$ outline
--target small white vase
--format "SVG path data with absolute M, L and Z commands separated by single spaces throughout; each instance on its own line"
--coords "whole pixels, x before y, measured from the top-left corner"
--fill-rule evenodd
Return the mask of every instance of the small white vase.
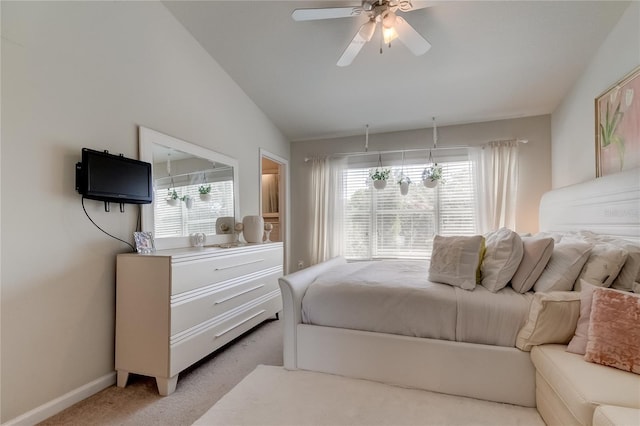
M 191 209 L 193 206 L 193 202 L 194 202 L 193 198 L 188 197 L 190 198 L 185 198 L 185 200 L 184 201 L 187 209 Z
M 375 188 L 375 189 L 380 190 L 385 188 L 387 183 L 387 181 L 385 180 L 373 180 L 373 184 Z
M 262 243 L 264 231 L 264 219 L 260 216 L 245 216 L 243 219 L 243 229 L 244 239 L 249 243 Z

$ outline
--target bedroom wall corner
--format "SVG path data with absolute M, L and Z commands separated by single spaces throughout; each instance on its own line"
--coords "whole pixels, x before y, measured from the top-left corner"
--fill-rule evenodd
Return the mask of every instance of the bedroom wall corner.
M 595 147 L 595 120 L 594 99 L 617 81 L 640 64 L 640 2 L 632 1 L 602 44 L 594 50 L 593 57 L 571 90 L 552 114 L 552 188 L 557 188 L 594 179 L 596 170 Z
M 289 142 L 247 95 L 160 2 L 0 2 L 1 7 L 2 53 L 1 63 L 2 155 L 0 162 L 2 203 L 1 207 L 0 336 L 1 412 L 0 423 L 34 424 L 54 402 L 59 409 L 94 383 L 106 387 L 114 373 L 115 257 L 130 248 L 100 233 L 85 216 L 74 183 L 76 162 L 80 160 L 81 148 L 105 149 L 134 158 L 138 157 L 137 125 L 143 125 L 237 158 L 240 165 L 240 206 L 242 216 L 259 212 L 259 147 L 289 159 Z M 136 206 L 126 205 L 124 214 L 114 205 L 108 214 L 101 203 L 89 200 L 84 203 L 90 215 L 101 226 L 118 237 L 131 241 L 138 215 Z

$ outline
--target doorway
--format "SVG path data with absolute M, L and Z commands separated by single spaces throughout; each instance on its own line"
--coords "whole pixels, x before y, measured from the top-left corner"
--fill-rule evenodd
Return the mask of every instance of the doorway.
M 284 250 L 284 257 L 283 261 L 284 269 L 284 273 L 288 274 L 288 246 L 287 242 L 288 184 L 288 160 L 282 158 L 263 149 L 260 149 L 260 204 L 261 214 L 266 225 L 268 223 L 272 225 L 272 230 L 268 235 L 269 241 L 276 242 L 283 242 Z M 266 240 L 267 234 L 264 235 Z

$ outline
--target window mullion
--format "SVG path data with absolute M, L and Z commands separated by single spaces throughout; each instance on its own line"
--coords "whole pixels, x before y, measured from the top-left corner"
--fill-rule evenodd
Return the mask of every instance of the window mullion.
M 372 192 L 370 206 L 371 204 L 369 227 L 370 231 L 370 242 L 369 247 L 368 258 L 371 259 L 377 255 L 378 226 L 377 225 L 377 192 L 378 190 L 374 188 Z M 370 186 L 373 187 L 373 185 Z

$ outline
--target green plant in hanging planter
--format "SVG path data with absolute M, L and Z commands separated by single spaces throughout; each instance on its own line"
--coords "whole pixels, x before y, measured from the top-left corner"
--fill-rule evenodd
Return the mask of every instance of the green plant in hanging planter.
M 206 202 L 210 201 L 212 197 L 211 190 L 211 186 L 210 184 L 208 185 L 200 185 L 198 189 L 200 198 L 201 200 Z
M 376 168 L 375 170 L 370 173 L 370 178 L 375 181 L 377 180 L 381 180 L 385 181 L 389 179 L 390 175 L 390 169 L 386 168 Z
M 184 202 L 187 209 L 191 209 L 193 205 L 193 198 L 189 195 L 185 195 L 181 197 L 180 196 L 180 200 Z
M 407 176 L 402 173 L 401 173 L 397 180 L 397 184 L 401 187 L 400 188 L 401 195 L 406 195 L 408 194 L 409 186 L 411 183 L 411 179 Z
M 426 187 L 432 188 L 438 185 L 438 183 L 443 183 L 445 182 L 443 178 L 442 167 L 436 163 L 433 165 L 427 166 L 424 170 L 422 175 L 422 179 L 423 183 Z
M 200 185 L 198 189 L 199 193 L 202 194 L 210 194 L 211 190 L 211 185 L 203 186 L 205 185 Z
M 381 168 L 379 167 L 370 173 L 370 177 L 373 181 L 374 187 L 378 190 L 384 189 L 390 176 L 390 169 L 386 168 Z
M 179 197 L 175 189 L 168 189 L 168 194 L 166 200 L 167 205 L 176 206 L 179 204 Z
M 411 184 L 412 181 L 411 181 L 410 177 L 407 176 L 403 174 L 402 174 L 398 177 L 397 184 L 401 185 L 404 184 L 402 183 Z

